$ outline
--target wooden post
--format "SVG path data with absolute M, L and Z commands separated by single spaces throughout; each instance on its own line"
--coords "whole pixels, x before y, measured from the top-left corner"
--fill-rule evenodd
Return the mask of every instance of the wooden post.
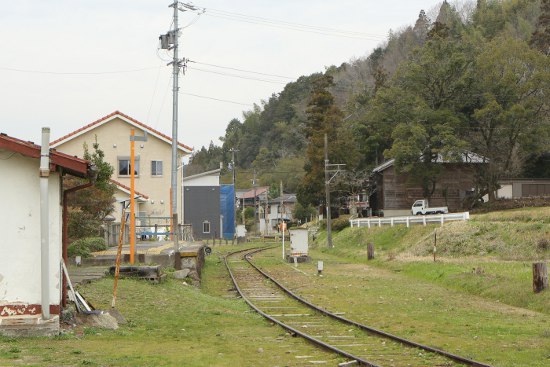
M 434 230 L 434 238 L 433 255 L 433 261 L 436 262 L 437 243 L 437 230 Z
M 533 263 L 533 292 L 538 293 L 547 288 L 548 288 L 548 273 L 547 264 L 544 262 Z
M 374 258 L 374 244 L 372 243 L 368 243 L 367 251 L 368 259 L 369 260 L 375 259 Z

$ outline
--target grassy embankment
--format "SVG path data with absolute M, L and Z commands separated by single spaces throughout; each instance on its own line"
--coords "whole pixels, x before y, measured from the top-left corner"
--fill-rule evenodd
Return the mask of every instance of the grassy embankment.
M 548 261 L 550 257 L 550 208 L 529 208 L 475 215 L 467 222 L 456 222 L 446 223 L 442 228 L 438 225 L 405 227 L 401 226 L 365 229 L 349 228 L 334 235 L 333 241 L 336 245 L 330 253 L 350 259 L 365 260 L 367 256 L 367 245 L 370 241 L 375 245 L 376 259 L 373 263 L 416 278 L 514 306 L 527 308 L 534 311 L 550 313 L 550 291 L 535 295 L 532 290 L 532 263 L 536 261 Z M 326 240 L 325 234 L 321 233 L 317 242 L 320 250 L 325 251 L 323 244 Z M 437 243 L 436 262 L 433 262 L 433 244 Z
M 550 208 L 537 208 L 476 215 L 468 222 L 447 223 L 443 226 L 402 226 L 375 228 L 347 228 L 333 235 L 334 249 L 326 249 L 326 233 L 320 232 L 310 251 L 313 263 L 299 265 L 297 269 L 287 265 L 281 266 L 280 249 L 272 250 L 270 258 L 255 258 L 263 267 L 274 273 L 304 297 L 331 310 L 345 312 L 347 317 L 417 341 L 498 366 L 547 366 L 550 360 L 550 291 L 534 294 L 531 287 L 533 261 L 548 260 L 550 251 L 547 240 L 550 236 Z M 367 245 L 370 241 L 376 245 L 376 260 L 367 261 Z M 316 260 L 323 259 L 325 266 L 323 277 L 316 276 Z M 434 231 L 437 232 L 437 261 L 433 262 Z

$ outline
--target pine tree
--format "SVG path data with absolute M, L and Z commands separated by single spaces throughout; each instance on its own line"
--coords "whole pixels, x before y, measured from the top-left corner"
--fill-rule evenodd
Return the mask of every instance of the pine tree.
M 541 0 L 541 12 L 536 25 L 536 28 L 532 35 L 530 42 L 530 46 L 540 51 L 547 56 L 550 55 L 550 0 Z
M 303 181 L 298 193 L 298 199 L 304 206 L 311 205 L 319 205 L 324 197 L 324 134 L 328 135 L 329 146 L 335 145 L 337 138 L 337 130 L 342 121 L 342 113 L 339 108 L 335 105 L 335 101 L 333 96 L 328 89 L 333 85 L 333 78 L 329 75 L 323 75 L 316 80 L 313 84 L 313 88 L 306 113 L 307 113 L 307 120 L 305 128 L 305 134 L 308 141 L 306 152 L 306 163 L 304 167 L 306 173 Z
M 423 40 L 426 39 L 430 26 L 430 20 L 427 16 L 424 10 L 421 10 L 418 18 L 413 29 L 414 33 L 418 36 L 417 37 Z

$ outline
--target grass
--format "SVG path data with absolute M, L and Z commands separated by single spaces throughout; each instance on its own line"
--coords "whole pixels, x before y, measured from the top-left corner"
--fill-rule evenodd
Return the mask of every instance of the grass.
M 302 296 L 333 311 L 345 312 L 346 317 L 410 339 L 497 366 L 547 366 L 550 358 L 550 320 L 547 313 L 541 313 L 506 305 L 502 302 L 491 301 L 482 296 L 475 296 L 459 287 L 452 289 L 436 282 L 438 268 L 432 270 L 430 277 L 415 277 L 397 266 L 406 266 L 396 260 L 396 267 L 385 267 L 383 262 L 373 263 L 354 258 L 344 262 L 342 257 L 333 253 L 338 251 L 312 250 L 311 255 L 315 261 L 308 264 L 299 264 L 297 269 L 289 265 L 281 265 L 278 256 L 260 262 L 264 268 L 275 274 Z M 316 276 L 316 262 L 319 258 L 324 261 L 323 277 Z M 427 269 L 418 269 L 419 273 Z
M 334 249 L 326 249 L 326 233 L 320 232 L 310 251 L 314 261 L 294 267 L 281 262 L 280 248 L 270 250 L 271 257 L 256 256 L 255 260 L 305 297 L 331 310 L 344 312 L 345 316 L 408 338 L 498 366 L 542 367 L 550 363 L 550 291 L 534 294 L 531 288 L 531 264 L 534 260 L 550 258 L 550 252 L 540 240 L 550 238 L 550 208 L 537 208 L 476 215 L 467 223 L 450 223 L 443 226 L 387 227 L 367 229 L 348 228 L 333 234 Z M 19 339 L 0 337 L 0 366 L 288 366 L 310 365 L 309 360 L 324 360 L 333 365 L 342 360 L 317 349 L 257 316 L 235 293 L 222 261 L 223 254 L 244 246 L 215 246 L 213 255 L 207 257 L 200 289 L 170 278 L 158 285 L 126 279 L 120 281 L 116 308 L 129 320 L 117 330 L 105 330 L 94 327 L 78 326 L 55 338 Z M 107 278 L 80 287 L 79 291 L 99 309 L 110 308 L 113 279 Z M 370 241 L 376 246 L 376 260 L 366 261 L 366 246 Z M 316 276 L 316 259 L 325 261 L 323 277 Z M 437 263 L 431 257 L 435 230 L 437 233 Z M 303 360 L 299 356 L 313 356 Z
M 335 360 L 333 355 L 316 349 L 299 338 L 292 337 L 279 327 L 273 325 L 251 311 L 245 303 L 226 290 L 231 287 L 226 278 L 224 267 L 216 256 L 209 256 L 204 269 L 205 290 L 183 285 L 181 281 L 170 279 L 156 286 L 142 281 L 124 279 L 119 281 L 117 308 L 127 319 L 128 323 L 117 330 L 105 330 L 92 327 L 77 327 L 61 337 L 18 339 L 0 337 L 0 366 L 222 366 L 299 365 L 308 361 L 296 358 L 299 356 L 310 356 L 322 360 Z M 80 291 L 99 309 L 109 309 L 112 295 L 113 279 L 108 278 L 80 287 Z

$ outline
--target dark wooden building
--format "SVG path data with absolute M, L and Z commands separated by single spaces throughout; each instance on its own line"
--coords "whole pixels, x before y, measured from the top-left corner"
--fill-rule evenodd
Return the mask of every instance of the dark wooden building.
M 400 174 L 396 171 L 393 158 L 373 169 L 372 178 L 375 188 L 369 199 L 373 215 L 388 216 L 402 216 L 411 215 L 411 206 L 417 199 L 424 199 L 422 187 L 412 184 L 408 174 Z M 466 196 L 473 192 L 475 185 L 475 172 L 483 162 L 483 158 L 468 152 L 464 157 L 463 162 L 454 163 L 448 162 L 441 162 L 441 172 L 438 177 L 434 193 L 429 200 L 430 206 L 447 206 L 450 212 L 463 211 L 463 202 Z

